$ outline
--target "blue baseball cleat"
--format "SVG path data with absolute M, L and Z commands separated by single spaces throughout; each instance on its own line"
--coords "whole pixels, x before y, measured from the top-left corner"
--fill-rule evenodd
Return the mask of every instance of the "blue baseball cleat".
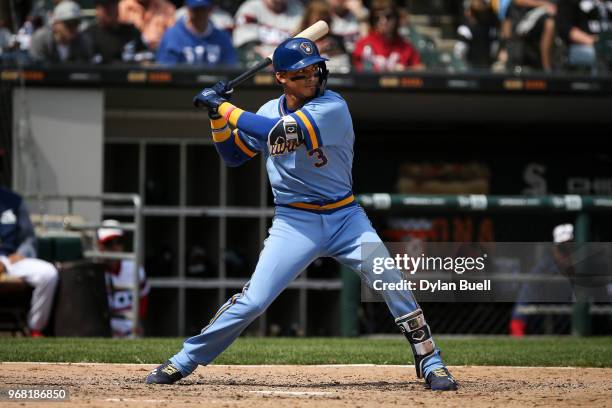
M 165 363 L 157 367 L 147 376 L 146 381 L 147 384 L 172 384 L 184 377 L 183 376 L 178 368 L 169 361 L 166 361 Z
M 442 367 L 434 370 L 427 375 L 426 380 L 426 386 L 434 391 L 454 391 L 458 389 L 458 385 L 456 381 L 449 371 L 446 367 Z

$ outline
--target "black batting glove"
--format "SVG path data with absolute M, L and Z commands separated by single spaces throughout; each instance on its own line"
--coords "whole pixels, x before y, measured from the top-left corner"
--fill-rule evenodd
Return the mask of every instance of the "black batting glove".
M 228 100 L 226 99 L 216 93 L 212 88 L 206 88 L 203 90 L 193 98 L 193 103 L 196 108 L 206 107 L 210 110 L 218 110 L 219 106 Z
M 229 101 L 231 97 L 233 92 L 233 88 L 230 88 L 229 83 L 226 81 L 220 81 L 213 85 L 211 89 L 212 89 L 219 95 Z

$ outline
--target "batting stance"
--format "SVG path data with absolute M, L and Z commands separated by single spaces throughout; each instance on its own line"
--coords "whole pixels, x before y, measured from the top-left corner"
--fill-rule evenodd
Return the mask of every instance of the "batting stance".
M 220 309 L 200 334 L 186 340 L 182 350 L 147 376 L 147 383 L 170 384 L 190 374 L 200 365 L 207 365 L 229 346 L 251 322 L 259 316 L 302 270 L 319 257 L 332 257 L 355 270 L 369 286 L 380 275 L 374 275 L 370 263 L 361 259 L 369 259 L 371 254 L 362 254 L 362 243 L 378 243 L 377 255 L 389 256 L 364 211 L 356 202 L 352 192 L 352 170 L 354 135 L 351 116 L 346 103 L 339 94 L 325 89 L 328 73 L 325 62 L 312 41 L 304 38 L 292 38 L 280 44 L 272 56 L 276 81 L 283 86 L 284 94 L 262 106 L 256 114 L 244 111 L 228 102 L 230 91 L 223 82 L 203 91 L 194 98 L 194 104 L 208 107 L 211 120 L 212 136 L 218 153 L 229 166 L 239 166 L 258 154 L 264 154 L 276 206 L 274 219 L 254 273 L 241 292 L 231 297 Z M 458 385 L 442 361 L 422 312 L 410 291 L 385 291 L 383 296 L 398 325 L 409 341 L 414 355 L 417 376 L 425 379 L 426 385 L 435 390 L 455 390 Z M 396 269 L 386 278 L 396 282 L 402 277 Z

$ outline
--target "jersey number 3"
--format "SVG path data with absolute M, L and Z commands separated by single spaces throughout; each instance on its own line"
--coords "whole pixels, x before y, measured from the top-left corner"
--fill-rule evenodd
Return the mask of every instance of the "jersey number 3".
M 311 158 L 314 154 L 315 155 L 317 160 L 314 164 L 315 167 L 319 168 L 325 166 L 328 162 L 328 160 L 323 151 L 321 148 L 317 148 L 308 152 L 308 154 Z

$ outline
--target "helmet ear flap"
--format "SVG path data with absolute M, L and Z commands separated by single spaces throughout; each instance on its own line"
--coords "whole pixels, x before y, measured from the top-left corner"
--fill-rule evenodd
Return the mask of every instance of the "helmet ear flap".
M 319 71 L 319 85 L 317 95 L 318 96 L 322 95 L 325 92 L 327 80 L 328 79 L 329 71 L 326 67 L 326 63 L 323 61 L 317 64 Z

